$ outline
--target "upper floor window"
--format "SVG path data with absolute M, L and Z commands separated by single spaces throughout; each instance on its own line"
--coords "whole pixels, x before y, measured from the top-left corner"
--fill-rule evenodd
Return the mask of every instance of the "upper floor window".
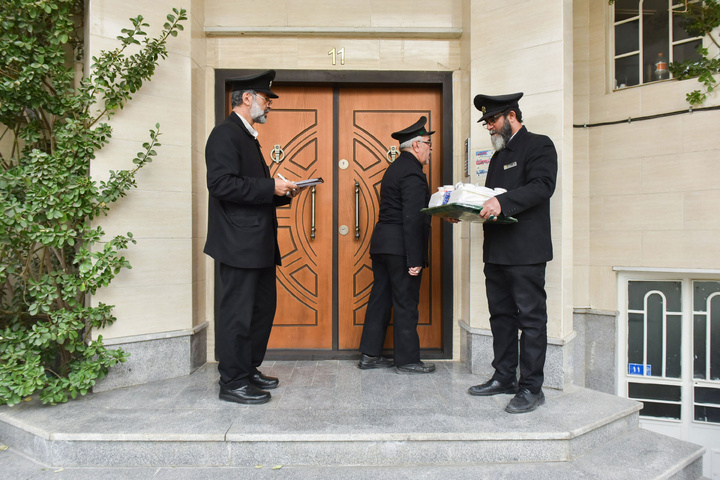
M 702 45 L 702 37 L 692 37 L 684 30 L 682 13 L 686 10 L 686 3 L 693 0 L 615 0 L 614 5 L 614 67 L 615 89 L 652 82 L 670 78 L 668 66 L 669 62 L 681 62 L 692 59 L 700 59 L 697 49 Z

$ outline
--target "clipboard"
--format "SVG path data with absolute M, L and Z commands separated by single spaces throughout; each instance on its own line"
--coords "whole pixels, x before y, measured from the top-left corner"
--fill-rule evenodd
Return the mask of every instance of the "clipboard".
M 311 178 L 313 179 L 302 180 L 294 182 L 298 187 L 304 187 L 316 185 L 323 183 L 324 183 L 324 180 L 320 177 L 318 178 Z
M 486 220 L 479 216 L 482 206 L 459 203 L 454 203 L 421 209 L 422 213 L 443 218 L 453 218 L 464 221 L 484 223 Z M 501 224 L 508 224 L 519 223 L 516 218 L 500 214 L 496 221 L 491 221 L 488 223 Z

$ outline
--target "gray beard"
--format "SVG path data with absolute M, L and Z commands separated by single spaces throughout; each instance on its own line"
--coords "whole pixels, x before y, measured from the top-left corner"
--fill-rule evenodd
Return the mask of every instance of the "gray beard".
M 507 144 L 512 136 L 512 127 L 506 119 L 503 125 L 499 131 L 491 135 L 491 141 L 496 152 L 502 150 Z
M 261 124 L 265 124 L 267 120 L 267 112 L 260 108 L 256 101 L 253 98 L 253 102 L 250 109 L 250 115 L 254 122 Z
M 501 150 L 505 147 L 506 143 L 503 137 L 499 134 L 495 134 L 491 135 L 491 140 L 494 150 L 497 152 Z

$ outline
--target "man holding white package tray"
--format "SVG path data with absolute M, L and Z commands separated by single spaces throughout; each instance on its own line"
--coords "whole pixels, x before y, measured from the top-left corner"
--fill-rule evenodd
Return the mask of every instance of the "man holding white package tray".
M 532 411 L 546 402 L 542 390 L 547 343 L 547 316 L 545 284 L 546 263 L 553 258 L 550 217 L 550 198 L 555 190 L 557 171 L 557 153 L 553 143 L 547 136 L 530 133 L 523 124 L 518 102 L 523 93 L 495 96 L 477 95 L 474 100 L 475 107 L 483 113 L 479 121 L 489 131 L 495 152 L 491 158 L 485 186 L 491 188 L 501 187 L 508 191 L 488 199 L 479 214 L 485 221 L 483 225 L 484 236 L 483 259 L 492 334 L 495 372 L 492 378 L 484 384 L 473 386 L 468 391 L 471 395 L 486 396 L 501 394 L 516 394 L 505 409 L 510 413 L 522 413 Z M 496 223 L 500 214 L 516 218 L 518 222 L 510 224 Z M 520 366 L 519 382 L 517 376 L 518 361 Z M 522 333 L 518 343 L 518 329 Z

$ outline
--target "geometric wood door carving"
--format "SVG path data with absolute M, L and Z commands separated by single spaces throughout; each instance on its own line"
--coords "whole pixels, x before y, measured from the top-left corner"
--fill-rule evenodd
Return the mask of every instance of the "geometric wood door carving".
M 332 259 L 333 238 L 332 147 L 332 88 L 308 88 L 274 87 L 280 98 L 274 102 L 266 124 L 257 127 L 264 155 L 274 178 L 280 174 L 292 181 L 321 177 L 327 182 L 317 186 L 313 194 L 312 188 L 306 189 L 287 206 L 278 208 L 278 238 L 283 265 L 278 268 L 278 305 L 270 344 L 270 348 L 309 349 L 327 349 L 332 347 L 332 300 L 333 296 Z M 280 145 L 285 157 L 278 164 L 270 159 L 274 145 Z M 313 232 L 313 209 L 315 218 Z

